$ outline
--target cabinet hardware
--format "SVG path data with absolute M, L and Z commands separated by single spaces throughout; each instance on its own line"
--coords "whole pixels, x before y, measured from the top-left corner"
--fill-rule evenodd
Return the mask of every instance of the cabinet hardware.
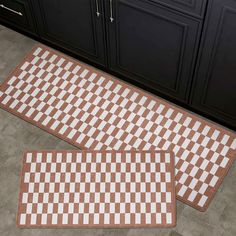
M 98 19 L 100 15 L 99 9 L 99 5 L 98 0 L 96 0 L 96 12 Z
M 24 15 L 20 12 L 18 12 L 12 9 L 5 6 L 6 5 L 1 4 L 0 7 L 7 10 L 12 12 L 21 16 L 22 16 Z
M 110 22 L 112 23 L 114 21 L 113 14 L 113 0 L 110 0 Z

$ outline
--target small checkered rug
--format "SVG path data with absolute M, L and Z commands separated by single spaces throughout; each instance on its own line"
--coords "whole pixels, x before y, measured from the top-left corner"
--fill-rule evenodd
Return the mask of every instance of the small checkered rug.
M 175 225 L 176 218 L 175 211 L 174 154 L 169 152 L 149 151 L 30 151 L 25 154 L 23 161 L 23 168 L 21 178 L 21 183 L 17 223 L 21 227 L 93 227 L 97 228 L 104 227 L 114 228 L 135 227 L 170 227 Z
M 176 174 L 176 190 L 178 199 L 202 211 L 206 210 L 215 193 L 233 162 L 236 152 L 236 135 L 216 125 L 188 112 L 144 91 L 110 76 L 102 72 L 48 48 L 42 45 L 37 45 L 2 85 L 0 89 L 0 106 L 4 109 L 80 148 L 100 150 L 102 149 L 125 150 L 135 149 L 144 150 L 156 149 L 161 150 L 173 150 L 175 154 Z

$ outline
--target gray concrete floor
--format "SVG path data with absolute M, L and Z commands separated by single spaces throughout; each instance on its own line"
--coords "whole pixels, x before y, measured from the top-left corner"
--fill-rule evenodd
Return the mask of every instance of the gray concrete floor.
M 74 149 L 74 147 L 47 133 L 0 109 L 0 236 L 18 236 L 22 235 L 27 236 L 34 236 L 63 235 L 67 236 L 80 235 L 90 235 L 97 236 L 101 235 L 110 236 L 130 236 L 132 235 L 139 236 L 143 235 L 148 236 L 207 236 L 211 235 L 218 236 L 236 236 L 236 206 L 235 202 L 236 198 L 236 163 L 234 164 L 217 193 L 208 210 L 204 214 L 179 202 L 177 204 L 177 226 L 172 229 L 98 229 L 100 230 L 84 229 L 18 229 L 16 226 L 16 219 L 17 203 L 19 187 L 19 176 L 21 168 L 22 154 L 25 149 Z M 12 69 L 16 66 L 36 42 L 22 35 L 0 25 L 0 82 L 4 80 Z

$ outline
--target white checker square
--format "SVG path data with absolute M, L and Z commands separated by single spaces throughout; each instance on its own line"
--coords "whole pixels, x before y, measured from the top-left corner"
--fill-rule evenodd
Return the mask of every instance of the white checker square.
M 215 187 L 216 183 L 217 184 L 219 177 L 215 176 L 213 176 L 209 184 L 211 187 Z
M 183 197 L 186 192 L 188 188 L 184 185 L 183 184 L 180 190 L 179 189 L 178 195 Z
M 25 225 L 26 223 L 26 214 L 21 214 L 20 217 L 20 225 Z
M 200 200 L 198 204 L 200 207 L 203 207 L 206 202 L 208 198 L 204 195 L 203 195 Z
M 194 199 L 195 199 L 197 195 L 197 191 L 193 190 L 189 196 L 188 199 L 190 201 L 194 201 Z
M 202 183 L 202 185 L 198 192 L 203 195 L 203 193 L 204 195 L 209 185 L 205 183 Z
M 224 168 L 226 167 L 229 161 L 229 159 L 225 157 L 224 157 L 221 163 L 220 164 L 221 167 Z

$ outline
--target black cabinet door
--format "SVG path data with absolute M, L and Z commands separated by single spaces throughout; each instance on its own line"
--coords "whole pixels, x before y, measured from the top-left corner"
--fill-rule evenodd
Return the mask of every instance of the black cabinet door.
M 106 20 L 108 28 L 109 46 L 109 63 L 112 70 L 117 72 L 132 80 L 144 85 L 158 92 L 183 102 L 187 101 L 189 87 L 192 75 L 199 38 L 199 30 L 201 25 L 201 21 L 177 12 L 151 1 L 143 0 L 118 0 L 114 1 L 106 1 Z M 111 16 L 115 19 L 111 23 Z
M 103 2 L 99 0 L 71 0 L 67 1 L 63 0 L 39 0 L 34 3 L 41 37 L 54 43 L 56 43 L 65 48 L 84 57 L 101 64 L 105 64 L 104 35 L 103 21 L 104 15 L 102 10 L 103 6 L 102 7 Z M 98 11 L 100 14 L 96 15 Z
M 203 37 L 204 38 L 201 56 L 199 59 L 199 68 L 196 75 L 195 83 L 193 89 L 193 97 L 192 102 L 194 107 L 218 119 L 235 128 L 236 128 L 236 0 L 213 0 L 209 6 L 208 19 Z

